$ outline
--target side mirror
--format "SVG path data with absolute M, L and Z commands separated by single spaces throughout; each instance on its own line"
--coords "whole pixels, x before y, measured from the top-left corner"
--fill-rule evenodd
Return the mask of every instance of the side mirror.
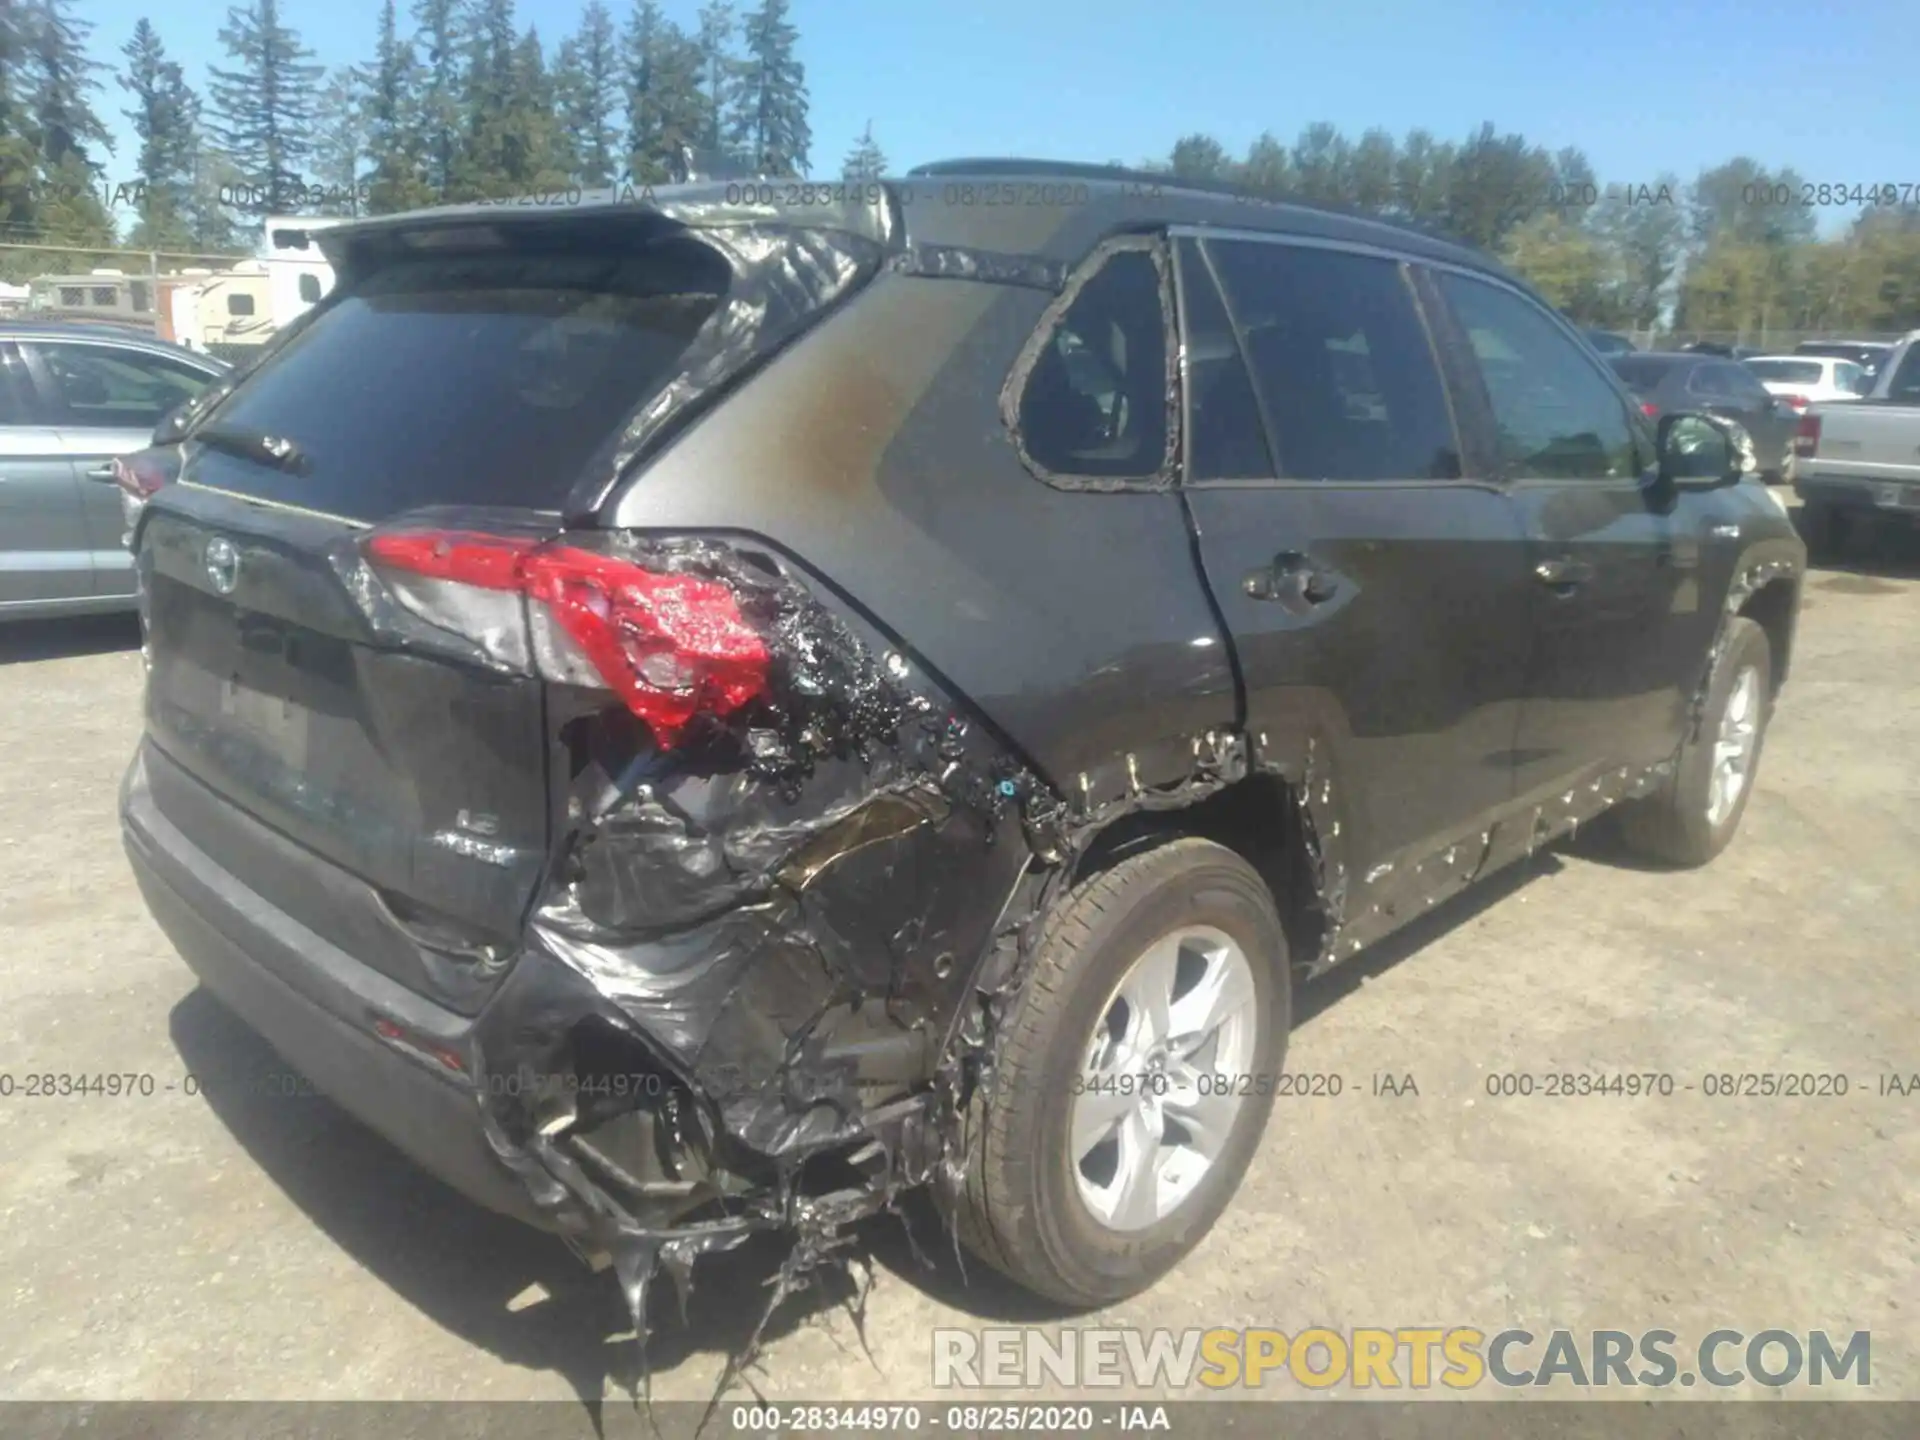
M 1698 488 L 1737 482 L 1745 474 L 1759 469 L 1751 439 L 1740 425 L 1719 416 L 1691 412 L 1665 414 L 1659 421 L 1657 436 L 1660 480 L 1667 485 Z

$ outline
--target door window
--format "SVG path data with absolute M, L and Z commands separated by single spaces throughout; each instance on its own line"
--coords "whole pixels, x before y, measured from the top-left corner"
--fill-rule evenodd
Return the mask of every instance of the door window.
M 1260 407 L 1229 319 L 1206 260 L 1195 241 L 1182 240 L 1178 251 L 1189 429 L 1187 477 L 1191 480 L 1271 478 L 1275 475 Z
M 1057 475 L 1110 478 L 1152 478 L 1165 471 L 1168 434 L 1166 318 L 1158 267 L 1146 249 L 1124 249 L 1110 254 L 1083 284 L 1054 324 L 1031 368 L 1022 393 L 1017 424 L 1026 458 L 1045 471 Z
M 1635 439 L 1620 394 L 1540 307 L 1511 290 L 1452 272 L 1438 272 L 1438 282 L 1469 339 L 1483 377 L 1497 431 L 1501 459 L 1509 474 L 1534 478 L 1573 479 L 1624 479 L 1637 474 Z
M 42 343 L 36 346 L 53 389 L 60 424 L 91 428 L 152 429 L 165 414 L 199 394 L 212 380 L 207 374 L 160 356 L 89 343 Z
M 1296 479 L 1355 481 L 1457 478 L 1462 471 L 1452 418 L 1427 334 L 1405 274 L 1395 260 L 1315 247 L 1238 240 L 1206 242 L 1245 345 L 1249 367 L 1271 425 L 1281 475 Z

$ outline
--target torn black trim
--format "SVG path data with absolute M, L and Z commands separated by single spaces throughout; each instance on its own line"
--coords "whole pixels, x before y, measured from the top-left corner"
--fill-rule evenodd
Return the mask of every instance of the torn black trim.
M 1177 487 L 1182 449 L 1182 389 L 1180 381 L 1180 348 L 1174 301 L 1174 280 L 1169 256 L 1163 240 L 1152 234 L 1123 234 L 1107 238 L 1094 247 L 1067 280 L 1045 310 L 1020 351 L 1001 389 L 1000 415 L 1024 466 L 1042 482 L 1062 490 L 1111 493 L 1168 490 Z M 1138 476 L 1091 476 L 1054 471 L 1030 454 L 1019 422 L 1022 399 L 1033 371 L 1046 350 L 1058 325 L 1084 289 L 1115 254 L 1144 251 L 1151 259 L 1157 275 L 1162 322 L 1165 380 L 1165 446 L 1160 465 L 1153 474 Z
M 915 277 L 957 279 L 1038 289 L 1057 294 L 1065 283 L 1068 266 L 1041 256 L 1016 254 L 955 245 L 914 244 L 888 261 L 891 271 Z

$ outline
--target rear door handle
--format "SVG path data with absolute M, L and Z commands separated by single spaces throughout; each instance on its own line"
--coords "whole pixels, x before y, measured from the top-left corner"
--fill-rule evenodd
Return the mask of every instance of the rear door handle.
M 1305 554 L 1289 551 L 1279 553 L 1270 565 L 1250 572 L 1244 582 L 1244 591 L 1251 598 L 1296 607 L 1312 607 L 1332 601 L 1340 591 L 1337 575 L 1317 567 Z
M 1587 562 L 1567 557 L 1556 557 L 1539 562 L 1534 569 L 1534 575 L 1540 583 L 1562 594 L 1569 594 L 1593 577 L 1593 567 Z

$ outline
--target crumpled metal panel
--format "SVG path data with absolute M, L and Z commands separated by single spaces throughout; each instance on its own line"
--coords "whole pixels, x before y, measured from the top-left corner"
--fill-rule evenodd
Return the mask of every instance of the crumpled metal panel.
M 619 543 L 647 569 L 699 575 L 727 583 L 772 656 L 773 694 L 767 703 L 693 724 L 672 753 L 603 733 L 581 743 L 567 803 L 573 833 L 529 925 L 529 944 L 475 1031 L 469 1068 L 488 1141 L 557 1231 L 583 1253 L 610 1255 L 643 1338 L 648 1287 L 661 1268 L 684 1288 L 695 1257 L 771 1228 L 797 1237 L 772 1305 L 812 1267 L 844 1256 L 843 1228 L 920 1185 L 958 1183 L 968 1107 L 993 1091 L 992 1054 L 1005 1007 L 1018 992 L 1042 916 L 1088 844 L 1111 821 L 1137 811 L 1185 807 L 1246 774 L 1245 745 L 1226 733 L 1192 738 L 1186 779 L 1166 783 L 1167 757 L 1122 756 L 1069 797 L 1052 793 L 899 652 L 879 649 L 772 558 L 745 542 L 627 537 Z M 545 1082 L 567 1071 L 573 1039 L 588 1021 L 612 1026 L 683 1086 L 648 1116 L 675 1152 L 712 1158 L 690 1189 L 710 1203 L 693 1213 L 678 1193 L 649 1199 L 583 1119 L 584 1101 Z M 808 1162 L 838 1155 L 858 1178 L 822 1195 L 800 1184 Z M 610 715 L 598 701 L 572 722 L 576 742 Z

